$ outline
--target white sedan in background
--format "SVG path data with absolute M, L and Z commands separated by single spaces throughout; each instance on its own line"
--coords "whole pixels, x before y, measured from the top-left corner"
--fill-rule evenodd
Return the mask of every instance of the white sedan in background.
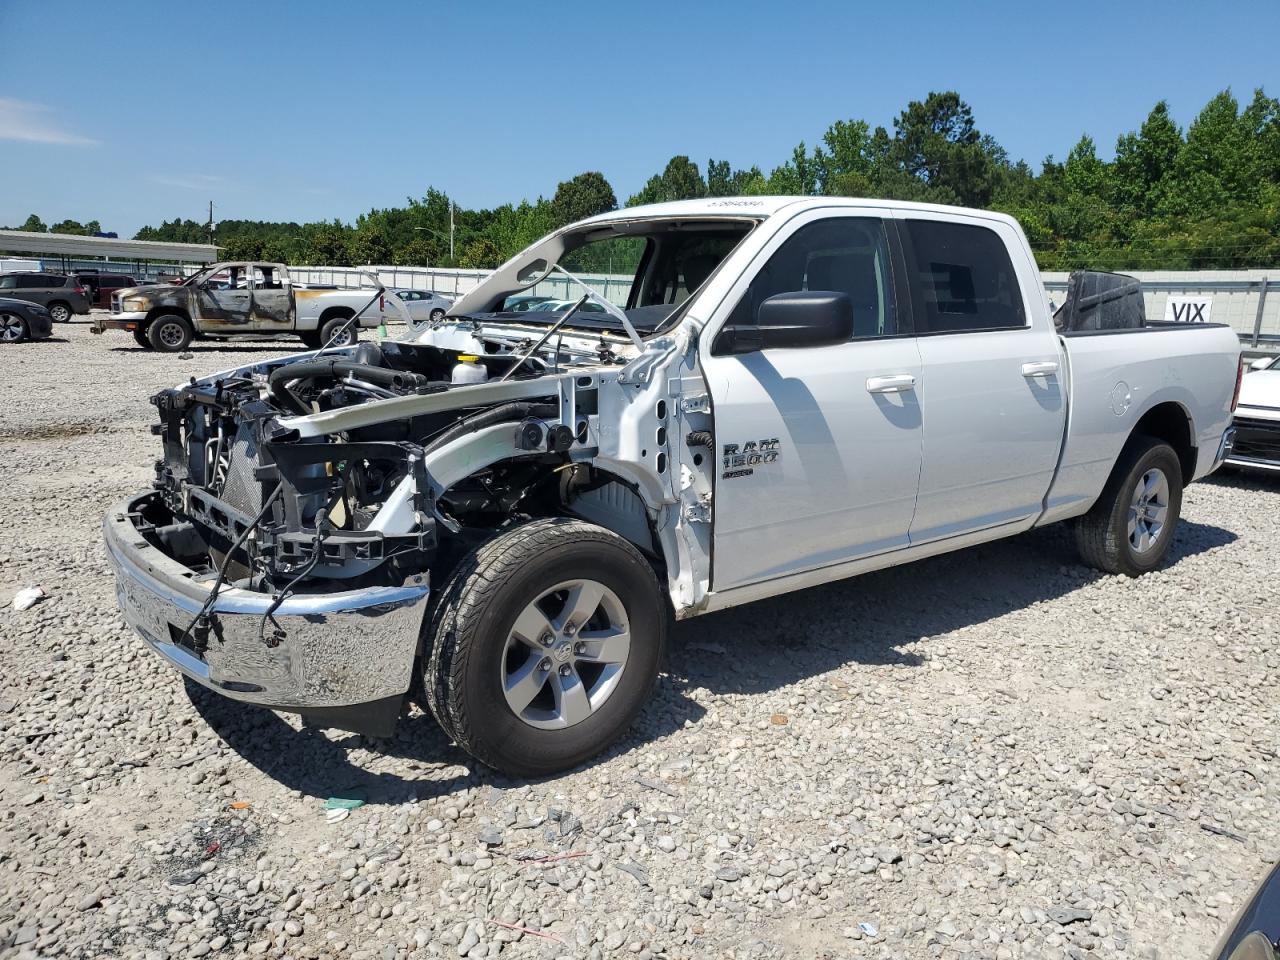
M 396 297 L 402 302 L 410 318 L 415 324 L 430 321 L 436 321 L 444 317 L 453 300 L 430 291 L 395 288 L 387 290 L 387 293 Z
M 1236 467 L 1280 473 L 1280 357 L 1255 360 L 1243 378 L 1234 423 L 1236 433 L 1233 450 L 1224 462 Z

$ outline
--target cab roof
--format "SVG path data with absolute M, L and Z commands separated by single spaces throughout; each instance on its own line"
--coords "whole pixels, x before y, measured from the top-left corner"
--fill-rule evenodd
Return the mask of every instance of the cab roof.
M 655 218 L 747 217 L 764 219 L 786 209 L 791 213 L 815 207 L 880 208 L 889 205 L 897 209 L 955 215 L 970 215 L 1013 222 L 1009 216 L 992 211 L 944 205 L 883 199 L 822 196 L 752 196 L 737 197 L 700 198 L 621 208 L 569 225 L 573 228 L 588 224 Z

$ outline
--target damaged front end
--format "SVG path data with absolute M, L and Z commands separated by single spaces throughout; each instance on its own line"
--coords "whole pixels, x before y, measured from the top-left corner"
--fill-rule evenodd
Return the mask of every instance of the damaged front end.
M 581 362 L 551 376 L 537 357 L 521 364 L 514 348 L 479 359 L 447 346 L 408 342 L 373 344 L 253 365 L 161 392 L 152 398 L 161 418 L 155 429 L 164 447 L 152 489 L 113 507 L 103 523 L 124 616 L 149 645 L 190 678 L 225 696 L 303 715 L 323 725 L 388 735 L 410 688 L 432 579 L 441 580 L 464 552 L 516 514 L 554 510 L 570 477 L 558 468 L 588 460 L 593 452 L 598 374 Z M 456 384 L 459 359 L 486 364 L 486 383 Z

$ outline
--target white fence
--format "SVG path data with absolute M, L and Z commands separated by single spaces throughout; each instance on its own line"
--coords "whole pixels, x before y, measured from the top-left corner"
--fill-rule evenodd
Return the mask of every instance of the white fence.
M 307 266 L 289 267 L 290 275 L 304 283 L 343 286 L 358 285 L 360 274 L 375 273 L 386 287 L 431 291 L 455 299 L 475 288 L 491 271 L 480 270 L 371 265 L 366 267 L 333 267 Z M 633 280 L 630 275 L 574 274 L 612 302 L 624 306 Z M 540 282 L 527 292 L 533 295 L 576 300 L 582 292 L 565 277 L 557 276 Z

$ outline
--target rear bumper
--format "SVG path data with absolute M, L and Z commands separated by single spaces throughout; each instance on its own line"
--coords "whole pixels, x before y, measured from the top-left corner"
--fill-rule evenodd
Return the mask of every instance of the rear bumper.
M 428 578 L 422 575 L 399 587 L 376 587 L 330 593 L 296 594 L 285 599 L 267 624 L 263 640 L 262 619 L 272 601 L 272 595 L 230 587 L 221 590 L 209 616 L 211 627 L 203 643 L 182 635 L 208 599 L 211 582 L 197 580 L 195 572 L 151 544 L 139 530 L 142 509 L 155 492 L 133 497 L 114 506 L 104 518 L 105 548 L 115 575 L 118 601 L 126 621 L 156 653 L 186 676 L 214 691 L 235 700 L 305 714 L 399 699 L 409 690 L 420 629 L 429 592 Z M 278 642 L 272 637 L 275 626 L 283 633 Z

